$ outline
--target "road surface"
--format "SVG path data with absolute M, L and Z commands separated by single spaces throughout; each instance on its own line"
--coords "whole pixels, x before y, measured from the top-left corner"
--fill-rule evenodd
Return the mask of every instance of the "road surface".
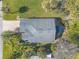
M 3 43 L 1 35 L 2 31 L 2 19 L 3 21 L 2 14 L 2 1 L 0 1 L 0 59 L 4 59 L 2 57 L 3 53 L 2 49 L 3 47 Z

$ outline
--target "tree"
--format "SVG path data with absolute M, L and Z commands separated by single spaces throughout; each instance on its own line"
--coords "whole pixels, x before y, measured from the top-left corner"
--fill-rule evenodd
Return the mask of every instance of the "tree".
M 17 51 L 15 51 L 10 58 L 11 59 L 16 59 L 18 58 L 23 54 Z
M 21 35 L 16 33 L 17 32 L 7 31 L 6 31 L 2 33 L 3 41 L 3 53 L 4 57 L 2 58 L 7 59 L 11 58 L 12 54 L 13 56 L 14 51 L 19 51 L 21 48 L 19 44 L 18 46 L 18 42 L 21 38 Z
M 79 5 L 78 6 L 79 2 L 78 0 L 67 0 L 65 3 L 65 9 L 69 11 L 70 13 L 70 17 L 71 15 L 70 19 L 75 20 L 76 20 L 78 16 L 78 13 L 79 9 L 78 11 Z
M 46 54 L 45 49 L 44 47 L 39 47 L 37 51 L 37 55 L 42 58 L 45 58 Z
M 79 47 L 79 21 L 76 21 L 75 24 L 72 25 L 68 30 L 68 35 L 69 41 L 73 43 L 78 45 Z
M 55 51 L 57 46 L 56 46 L 55 42 L 54 44 L 51 44 L 51 49 L 53 55 Z
M 63 7 L 61 6 L 64 6 L 64 3 L 61 3 L 64 1 L 54 0 L 44 0 L 42 3 L 42 8 L 47 12 L 48 11 L 59 10 L 57 11 L 62 10 L 63 10 Z
M 6 31 L 2 33 L 2 36 L 4 40 L 8 40 L 12 38 L 10 37 L 13 36 L 14 32 L 10 31 Z

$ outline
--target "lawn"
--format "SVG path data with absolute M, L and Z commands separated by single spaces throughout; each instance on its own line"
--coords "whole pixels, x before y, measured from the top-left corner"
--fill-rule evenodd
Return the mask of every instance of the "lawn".
M 63 12 L 61 13 L 55 11 L 49 12 L 45 12 L 42 7 L 42 5 L 41 5 L 43 0 L 3 0 L 3 8 L 4 8 L 8 5 L 10 8 L 11 12 L 13 12 L 18 11 L 20 7 L 25 6 L 29 8 L 27 12 L 23 13 L 15 12 L 17 13 L 5 13 L 3 10 L 3 16 L 5 20 L 16 20 L 16 18 L 18 15 L 22 18 L 36 17 L 63 17 L 64 16 Z
M 74 59 L 79 59 L 79 52 L 75 54 Z

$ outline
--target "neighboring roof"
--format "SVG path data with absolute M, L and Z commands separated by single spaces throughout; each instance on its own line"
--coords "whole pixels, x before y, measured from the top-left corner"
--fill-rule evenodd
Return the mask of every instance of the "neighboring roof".
M 44 58 L 47 59 L 53 59 L 55 58 L 51 58 L 47 57 L 49 58 Z
M 30 59 L 43 59 L 38 56 L 31 56 Z
M 47 57 L 48 58 L 52 58 L 52 54 L 48 54 Z
M 22 34 L 22 39 L 24 40 L 28 40 L 29 42 L 38 43 L 43 42 L 50 43 L 54 41 L 55 39 L 55 31 L 56 33 L 55 28 L 55 19 L 28 19 L 24 20 L 21 20 L 20 25 L 20 31 L 25 33 Z

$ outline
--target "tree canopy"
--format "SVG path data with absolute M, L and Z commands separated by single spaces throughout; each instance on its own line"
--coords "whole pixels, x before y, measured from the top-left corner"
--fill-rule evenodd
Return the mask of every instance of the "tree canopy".
M 79 47 L 79 21 L 78 20 L 75 22 L 76 23 L 71 26 L 70 27 L 68 30 L 68 35 L 69 41 L 73 43 L 78 45 Z

